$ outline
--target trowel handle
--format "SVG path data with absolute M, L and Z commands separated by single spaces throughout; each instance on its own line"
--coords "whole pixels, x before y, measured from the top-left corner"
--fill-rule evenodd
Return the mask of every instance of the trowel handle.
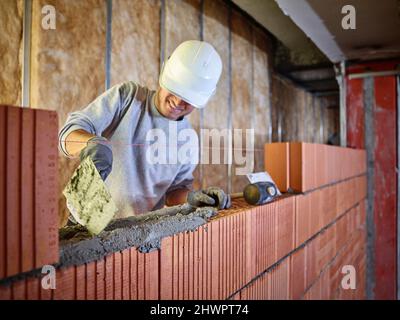
M 230 194 L 230 198 L 233 199 L 242 198 L 244 196 L 243 193 L 244 192 L 236 192 L 238 193 L 234 193 Z

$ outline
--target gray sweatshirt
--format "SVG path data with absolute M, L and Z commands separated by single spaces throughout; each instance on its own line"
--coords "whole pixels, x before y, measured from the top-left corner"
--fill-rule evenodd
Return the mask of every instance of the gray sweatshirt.
M 146 150 L 150 147 L 145 135 L 152 129 L 160 129 L 166 133 L 167 138 L 165 142 L 167 151 L 170 143 L 176 143 L 176 139 L 167 139 L 172 136 L 176 138 L 175 129 L 178 133 L 184 129 L 191 129 L 190 123 L 184 118 L 179 121 L 172 121 L 162 116 L 156 108 L 154 102 L 155 92 L 132 82 L 126 82 L 113 87 L 98 97 L 83 110 L 70 113 L 65 124 L 59 132 L 59 147 L 61 152 L 68 157 L 65 147 L 65 138 L 73 131 L 82 129 L 92 134 L 105 137 L 110 141 L 113 152 L 113 165 L 112 170 L 105 182 L 119 210 L 115 218 L 125 217 L 139 214 L 162 207 L 165 202 L 165 194 L 180 188 L 192 189 L 193 173 L 198 155 L 189 152 L 189 156 L 193 158 L 191 162 L 183 161 L 170 164 L 150 164 L 146 155 Z

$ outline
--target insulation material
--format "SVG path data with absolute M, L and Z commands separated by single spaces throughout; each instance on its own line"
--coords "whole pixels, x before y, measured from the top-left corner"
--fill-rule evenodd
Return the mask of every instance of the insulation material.
M 90 0 L 86 1 L 72 0 L 38 0 L 32 2 L 32 31 L 31 64 L 31 105 L 35 108 L 42 108 L 56 110 L 59 116 L 59 126 L 63 125 L 69 112 L 81 109 L 93 100 L 104 91 L 105 75 L 105 69 L 104 65 L 105 57 L 106 22 L 106 2 L 101 0 Z M 60 224 L 65 224 L 68 214 L 65 204 L 65 200 L 61 192 L 62 188 L 66 185 L 78 163 L 62 157 L 60 158 L 59 201 Z M 41 8 L 45 5 L 53 5 L 56 9 L 56 30 L 46 30 L 41 27 L 42 17 Z
M 228 63 L 229 59 L 229 9 L 223 1 L 205 0 L 203 7 L 203 28 L 204 40 L 212 44 L 220 55 L 223 63 L 222 75 L 219 81 L 216 93 L 212 98 L 203 112 L 202 128 L 223 130 L 228 128 L 229 108 L 229 67 Z M 207 150 L 202 149 L 202 155 L 208 152 L 209 156 L 208 159 L 210 164 L 206 164 L 202 165 L 203 179 L 202 183 L 204 187 L 211 186 L 218 186 L 227 191 L 228 183 L 228 165 L 223 156 L 228 152 L 228 145 L 225 145 L 221 138 L 220 145 L 213 144 L 211 138 L 207 141 L 203 141 L 203 145 L 209 142 Z M 219 164 L 212 164 L 212 154 L 219 152 L 220 160 Z M 216 149 L 219 147 L 224 149 Z
M 253 96 L 252 87 L 252 62 L 253 58 L 252 43 L 252 31 L 251 26 L 239 12 L 234 11 L 232 14 L 232 44 L 232 52 L 231 50 L 232 59 L 232 127 L 239 135 L 233 137 L 234 149 L 233 162 L 231 175 L 232 177 L 232 192 L 242 192 L 248 181 L 245 175 L 239 175 L 237 170 L 247 171 L 246 168 L 253 169 L 254 159 L 247 159 L 252 151 L 249 150 L 246 158 L 246 148 L 250 148 L 251 145 L 246 144 L 246 129 L 250 129 L 254 128 L 254 121 L 251 120 L 254 115 L 252 96 Z M 246 159 L 246 163 L 239 163 L 242 159 Z M 243 129 L 241 135 L 238 129 Z M 254 170 L 250 170 L 243 173 L 249 173 Z
M 187 40 L 200 40 L 200 25 L 201 7 L 200 0 L 175 0 L 173 1 L 165 1 L 165 28 L 162 40 L 161 42 L 165 44 L 165 47 L 160 49 L 164 51 L 164 59 L 168 58 L 179 44 Z M 188 118 L 194 130 L 196 130 L 199 134 L 200 126 L 200 111 L 196 109 L 186 118 Z M 201 187 L 201 183 L 199 173 L 199 167 L 198 165 L 194 173 L 195 180 L 193 185 L 195 190 Z
M 254 172 L 264 171 L 264 152 L 263 148 L 264 144 L 271 141 L 271 116 L 270 93 L 270 72 L 268 62 L 269 51 L 267 35 L 263 31 L 257 27 L 253 27 L 253 94 L 255 113 L 254 125 L 255 133 Z
M 294 117 L 297 125 L 297 141 L 306 141 L 305 115 L 306 113 L 306 93 L 305 91 L 298 88 L 295 88 L 295 98 L 296 104 L 294 107 L 292 116 Z
M 280 114 L 282 111 L 282 101 L 280 98 L 279 94 L 281 91 L 281 82 L 277 76 L 276 75 L 272 75 L 271 80 L 272 91 L 271 92 L 271 115 L 272 137 L 272 141 L 270 142 L 279 142 L 283 140 L 281 140 L 280 127 Z
M 0 84 L 0 104 L 20 105 L 21 97 L 21 89 L 22 85 L 21 81 L 22 75 L 22 41 L 23 19 L 23 0 L 2 0 L 0 8 Z
M 124 0 L 113 1 L 112 14 L 112 24 L 111 85 L 130 80 L 145 86 L 153 90 L 157 89 L 160 66 L 160 60 L 159 56 L 160 48 L 160 1 L 152 0 L 136 0 L 134 1 Z

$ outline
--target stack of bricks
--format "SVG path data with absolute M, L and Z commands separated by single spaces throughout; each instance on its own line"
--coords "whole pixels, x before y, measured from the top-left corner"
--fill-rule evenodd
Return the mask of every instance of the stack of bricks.
M 58 197 L 57 168 L 58 163 L 57 138 L 58 126 L 57 113 L 49 111 L 0 105 L 0 279 L 17 275 L 58 261 L 59 254 L 58 247 L 58 222 L 57 201 Z
M 297 190 L 297 194 L 286 194 L 273 202 L 260 206 L 252 206 L 245 203 L 243 199 L 237 199 L 229 210 L 220 211 L 216 217 L 193 232 L 181 233 L 162 239 L 161 249 L 146 254 L 140 253 L 133 247 L 120 252 L 115 252 L 96 261 L 57 269 L 56 274 L 56 289 L 42 289 L 40 277 L 27 276 L 18 279 L 0 282 L 0 299 L 229 299 L 365 299 L 365 200 L 366 194 L 365 155 L 363 151 L 321 145 L 297 144 L 291 153 L 291 143 L 276 148 L 266 145 L 266 159 L 279 159 L 277 168 L 271 170 L 267 162 L 270 174 L 279 182 L 281 188 Z M 342 286 L 343 268 L 348 265 L 353 266 L 356 272 L 356 289 L 347 289 Z M 332 173 L 326 165 L 327 155 L 333 159 L 336 166 Z M 307 163 L 307 148 L 313 148 L 313 167 Z M 325 150 L 323 158 L 317 158 L 321 155 L 319 147 Z M 341 158 L 347 160 L 340 165 L 336 162 Z M 278 178 L 285 177 L 285 186 Z M 296 162 L 291 155 L 298 157 Z M 274 148 L 273 158 L 270 152 Z M 321 172 L 324 178 L 319 180 Z

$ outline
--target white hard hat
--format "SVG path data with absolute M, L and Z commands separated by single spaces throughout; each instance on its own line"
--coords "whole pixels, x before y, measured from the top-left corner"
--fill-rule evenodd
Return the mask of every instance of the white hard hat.
M 172 54 L 163 65 L 160 75 L 159 82 L 160 86 L 195 107 L 199 108 L 203 108 L 214 93 L 222 71 L 222 62 L 220 57 L 216 50 L 208 42 L 194 40 L 190 40 L 182 43 L 176 48 Z

